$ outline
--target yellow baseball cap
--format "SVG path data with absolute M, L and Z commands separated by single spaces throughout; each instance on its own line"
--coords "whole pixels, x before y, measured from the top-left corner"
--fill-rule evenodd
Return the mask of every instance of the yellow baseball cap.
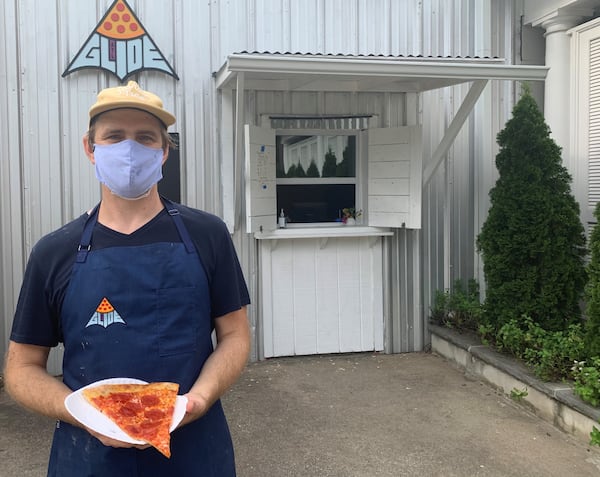
M 135 81 L 129 81 L 127 85 L 103 89 L 98 93 L 96 103 L 90 108 L 89 112 L 90 122 L 98 115 L 107 111 L 124 108 L 131 108 L 145 111 L 155 116 L 167 127 L 175 123 L 176 117 L 164 109 L 162 100 L 156 95 L 150 92 L 141 89 Z

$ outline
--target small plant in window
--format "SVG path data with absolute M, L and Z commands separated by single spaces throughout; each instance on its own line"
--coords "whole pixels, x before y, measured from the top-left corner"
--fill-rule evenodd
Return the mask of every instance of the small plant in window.
M 356 221 L 362 214 L 362 209 L 358 209 L 358 210 L 353 207 L 349 208 L 346 208 L 342 209 L 342 222 L 346 224 L 350 222 L 351 223 Z

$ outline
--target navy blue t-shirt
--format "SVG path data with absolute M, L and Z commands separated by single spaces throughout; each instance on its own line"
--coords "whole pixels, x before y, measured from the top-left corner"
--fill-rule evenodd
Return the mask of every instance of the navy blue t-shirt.
M 84 225 L 88 217 L 86 212 L 78 218 L 44 237 L 34 246 L 27 265 L 12 327 L 11 340 L 21 343 L 52 347 L 62 341 L 60 326 L 61 311 Z M 250 303 L 249 294 L 230 235 L 223 221 L 214 215 L 178 204 L 177 208 L 193 241 L 206 272 L 210 288 L 211 314 L 213 319 L 237 310 Z M 174 243 L 182 242 L 173 220 L 164 208 L 158 215 L 139 229 L 128 235 L 117 232 L 97 223 L 92 236 L 92 249 L 115 247 L 137 246 L 160 242 Z

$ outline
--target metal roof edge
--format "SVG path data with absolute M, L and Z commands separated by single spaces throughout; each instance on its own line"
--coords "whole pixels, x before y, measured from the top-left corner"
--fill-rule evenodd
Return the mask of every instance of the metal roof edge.
M 388 57 L 354 57 L 293 55 L 271 55 L 243 53 L 229 55 L 226 62 L 215 75 L 217 89 L 222 88 L 237 74 L 243 72 L 254 73 L 321 75 L 335 75 L 410 78 L 445 78 L 457 80 L 472 81 L 483 79 L 519 80 L 540 81 L 546 78 L 548 66 L 514 65 L 502 63 L 501 59 L 493 60 L 458 59 L 454 60 L 427 58 L 403 58 L 392 59 Z

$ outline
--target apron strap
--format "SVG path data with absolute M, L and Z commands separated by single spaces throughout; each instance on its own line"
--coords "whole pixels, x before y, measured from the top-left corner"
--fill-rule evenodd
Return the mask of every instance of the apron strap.
M 86 220 L 77 253 L 76 262 L 81 263 L 85 262 L 88 254 L 91 249 L 91 240 L 94 227 L 97 221 L 97 217 L 99 206 L 101 204 L 97 204 L 91 212 Z
M 185 246 L 187 252 L 191 254 L 196 253 L 196 250 L 187 229 L 184 224 L 179 211 L 171 201 L 161 196 L 163 202 L 166 207 L 169 214 L 172 218 L 182 240 Z
M 77 252 L 76 263 L 84 263 L 91 248 L 91 241 L 94 227 L 97 222 L 97 216 L 100 203 L 94 207 L 86 221 Z M 184 224 L 179 211 L 172 202 L 162 196 L 162 200 L 169 214 L 172 218 L 180 236 L 185 246 L 187 252 L 191 254 L 197 253 L 187 229 Z

